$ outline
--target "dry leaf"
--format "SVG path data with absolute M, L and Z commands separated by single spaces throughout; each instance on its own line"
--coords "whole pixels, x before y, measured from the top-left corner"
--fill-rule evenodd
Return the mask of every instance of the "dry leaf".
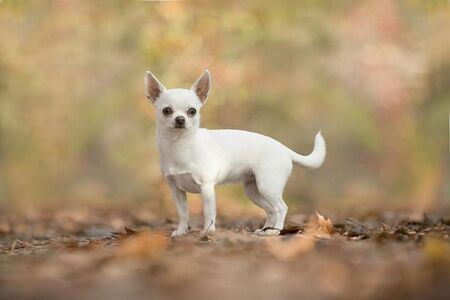
M 329 234 L 333 233 L 334 229 L 334 227 L 330 219 L 328 218 L 326 218 L 321 215 L 316 211 L 318 228 L 316 229 L 320 232 L 325 234 Z
M 0 235 L 4 235 L 12 233 L 12 228 L 10 224 L 6 220 L 2 219 L 0 219 Z
M 448 254 L 450 253 L 450 247 L 447 241 L 436 237 L 429 237 L 425 239 L 425 244 L 423 250 L 426 259 L 431 263 L 437 264 L 437 265 L 441 264 L 450 263 L 450 259 Z
M 145 231 L 137 234 L 127 239 L 123 242 L 118 250 L 118 255 L 125 257 L 139 257 L 146 258 L 151 257 L 153 258 L 159 256 L 167 247 L 168 243 L 168 239 L 166 235 L 158 232 L 153 232 Z
M 297 235 L 286 241 L 279 239 L 267 239 L 266 242 L 267 250 L 273 255 L 278 258 L 282 260 L 288 260 L 293 258 L 301 254 L 304 254 L 314 249 L 315 244 L 315 240 L 312 236 L 306 235 L 303 236 Z

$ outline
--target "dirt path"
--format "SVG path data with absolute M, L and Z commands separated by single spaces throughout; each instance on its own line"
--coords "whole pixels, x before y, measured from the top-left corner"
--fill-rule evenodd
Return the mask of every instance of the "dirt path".
M 166 238 L 174 224 L 166 220 L 145 221 L 145 214 L 121 213 L 106 213 L 53 212 L 26 216 L 0 215 L 0 299 L 7 299 L 173 299 L 363 299 L 450 299 L 450 222 L 448 217 L 436 216 L 418 221 L 407 221 L 398 216 L 335 220 L 331 233 L 314 227 L 309 216 L 294 217 L 305 221 L 289 225 L 280 237 L 270 238 L 258 237 L 251 234 L 261 221 L 232 220 L 222 221 L 217 232 L 206 237 L 195 230 L 185 237 L 174 239 Z

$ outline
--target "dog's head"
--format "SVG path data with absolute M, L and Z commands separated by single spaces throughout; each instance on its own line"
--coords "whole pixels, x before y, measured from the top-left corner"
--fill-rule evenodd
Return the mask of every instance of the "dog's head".
M 209 71 L 205 70 L 199 78 L 195 82 L 190 89 L 166 89 L 160 82 L 151 72 L 147 71 L 145 78 L 145 91 L 147 97 L 155 107 L 157 112 L 157 119 L 158 125 L 170 130 L 187 130 L 191 128 L 198 128 L 200 121 L 200 108 L 206 103 L 211 84 L 211 80 Z

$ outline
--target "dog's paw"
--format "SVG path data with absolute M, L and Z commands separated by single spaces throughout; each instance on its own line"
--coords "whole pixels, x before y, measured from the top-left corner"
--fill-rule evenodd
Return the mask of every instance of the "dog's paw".
M 280 230 L 276 229 L 259 229 L 255 231 L 255 234 L 259 236 L 278 236 L 280 234 Z
M 171 237 L 176 237 L 180 236 L 185 235 L 187 234 L 187 230 L 182 231 L 178 230 L 176 230 L 171 233 Z
M 211 226 L 210 226 L 207 228 L 203 230 L 202 230 L 201 234 L 204 235 L 206 235 L 210 233 L 214 233 L 215 231 L 216 230 L 214 225 L 213 225 Z

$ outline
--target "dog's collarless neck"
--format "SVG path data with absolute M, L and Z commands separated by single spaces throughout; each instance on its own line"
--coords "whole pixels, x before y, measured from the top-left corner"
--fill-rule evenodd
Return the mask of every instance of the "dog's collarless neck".
M 192 130 L 161 130 L 159 129 L 157 130 L 158 140 L 160 144 L 169 147 L 175 146 L 177 144 L 185 144 L 193 141 L 196 134 L 198 130 L 198 128 L 194 129 L 196 130 L 190 129 Z

